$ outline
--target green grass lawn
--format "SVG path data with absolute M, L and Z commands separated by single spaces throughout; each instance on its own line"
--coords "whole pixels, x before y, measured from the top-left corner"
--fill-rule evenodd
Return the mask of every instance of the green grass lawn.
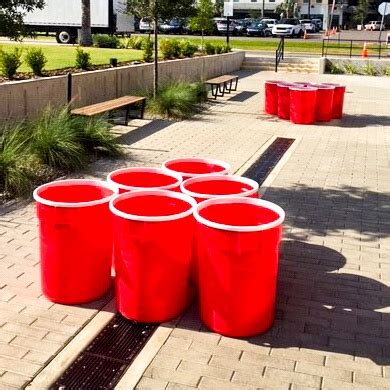
M 46 56 L 48 61 L 45 68 L 47 70 L 52 70 L 66 68 L 75 66 L 76 50 L 76 46 L 38 45 L 23 43 L 25 44 L 7 44 L 9 43 L 1 45 L 1 48 L 6 51 L 11 51 L 15 47 L 22 47 L 25 54 L 29 48 L 42 48 Z M 83 48 L 91 54 L 91 61 L 93 65 L 108 64 L 110 58 L 114 57 L 118 59 L 118 62 L 122 62 L 133 61 L 142 59 L 142 51 L 138 50 L 122 49 Z M 24 62 L 18 71 L 23 72 L 31 72 L 27 65 Z

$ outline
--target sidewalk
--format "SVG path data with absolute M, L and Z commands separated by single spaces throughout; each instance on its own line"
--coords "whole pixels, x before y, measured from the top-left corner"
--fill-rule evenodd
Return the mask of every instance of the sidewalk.
M 117 127 L 129 153 L 128 161 L 101 161 L 95 164 L 93 176 L 103 178 L 112 168 L 140 165 L 158 166 L 166 159 L 182 156 L 202 156 L 218 158 L 230 162 L 234 172 L 258 155 L 262 146 L 274 136 L 297 138 L 296 147 L 266 192 L 264 197 L 282 206 L 287 215 L 281 261 L 277 320 L 272 330 L 265 335 L 245 340 L 230 339 L 209 332 L 201 326 L 195 307 L 190 310 L 173 330 L 147 369 L 138 385 L 139 389 L 183 389 L 196 387 L 206 389 L 299 388 L 390 388 L 390 168 L 390 122 L 389 103 L 390 79 L 358 76 L 304 75 L 240 72 L 239 91 L 230 98 L 217 100 L 210 109 L 192 120 L 175 123 L 164 121 L 133 121 L 129 127 Z M 19 388 L 26 384 L 84 328 L 112 297 L 79 308 L 50 303 L 40 294 L 38 246 L 34 204 L 16 204 L 0 210 L 0 389 Z M 346 83 L 345 119 L 322 125 L 299 126 L 263 115 L 263 82 L 276 78 L 286 80 L 328 81 Z

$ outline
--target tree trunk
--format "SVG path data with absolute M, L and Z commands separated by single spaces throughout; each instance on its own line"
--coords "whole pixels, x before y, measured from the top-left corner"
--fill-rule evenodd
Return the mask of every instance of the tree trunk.
M 201 32 L 201 50 L 203 54 L 204 52 L 204 30 L 202 27 Z
M 158 18 L 155 18 L 154 21 L 154 96 L 155 98 L 158 88 L 158 23 Z
M 81 30 L 80 45 L 83 46 L 92 46 L 91 24 L 90 0 L 82 0 L 81 5 L 82 3 L 82 21 Z

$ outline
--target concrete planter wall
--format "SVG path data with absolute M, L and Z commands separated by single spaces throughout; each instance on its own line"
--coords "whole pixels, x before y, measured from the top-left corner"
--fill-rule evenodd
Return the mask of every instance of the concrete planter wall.
M 153 85 L 153 64 L 141 64 L 75 74 L 72 78 L 72 107 L 75 108 L 116 98 L 121 96 L 151 89 Z M 67 104 L 67 76 L 55 76 L 41 79 L 4 83 L 0 85 L 0 120 L 13 119 L 22 119 L 34 116 L 49 104 L 55 106 Z M 171 80 L 193 81 L 209 78 L 239 70 L 244 59 L 245 51 L 224 54 L 168 61 L 159 63 L 159 74 L 160 82 Z
M 327 73 L 326 68 L 332 64 L 336 66 L 341 67 L 346 64 L 352 64 L 361 69 L 363 67 L 368 64 L 379 69 L 384 68 L 390 67 L 390 58 L 385 57 L 381 59 L 373 58 L 352 58 L 344 57 L 346 58 L 334 57 L 336 58 L 330 57 L 322 57 L 320 60 L 320 73 Z

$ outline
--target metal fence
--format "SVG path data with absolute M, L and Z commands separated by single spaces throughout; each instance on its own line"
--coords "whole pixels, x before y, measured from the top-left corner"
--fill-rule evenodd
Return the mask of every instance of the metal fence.
M 345 56 L 350 58 L 354 57 L 381 58 L 385 57 L 389 57 L 389 52 L 390 50 L 387 45 L 386 42 L 378 40 L 369 40 L 347 39 L 338 39 L 340 38 L 332 39 L 327 38 L 322 41 L 322 57 L 333 56 Z

